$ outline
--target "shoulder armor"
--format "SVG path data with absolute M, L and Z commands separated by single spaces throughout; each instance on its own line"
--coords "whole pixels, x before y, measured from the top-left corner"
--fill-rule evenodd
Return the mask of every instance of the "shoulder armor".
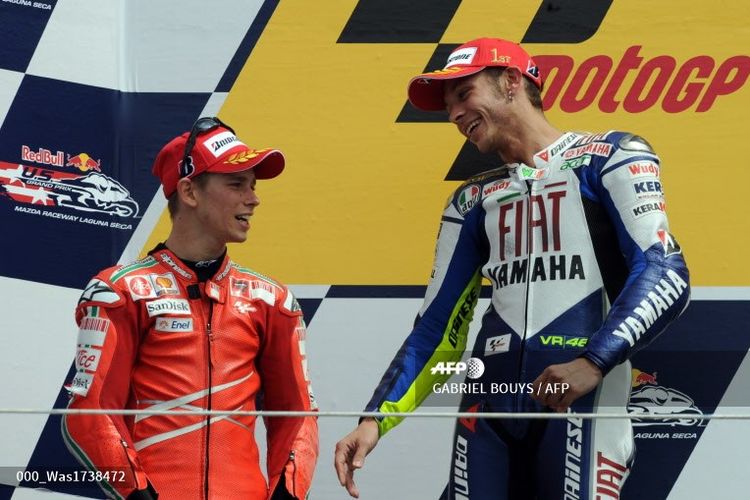
M 286 288 L 286 296 L 282 305 L 281 310 L 288 315 L 295 316 L 302 316 L 302 310 L 296 298 L 290 289 Z
M 465 216 L 472 208 L 481 202 L 482 196 L 482 186 L 490 180 L 496 180 L 510 177 L 508 164 L 501 167 L 486 171 L 471 177 L 460 185 L 449 198 L 446 204 L 446 209 L 453 203 L 461 216 Z
M 621 137 L 617 145 L 622 149 L 630 151 L 645 152 L 655 154 L 653 149 L 649 143 L 645 139 L 640 136 L 628 133 Z
M 486 180 L 490 178 L 501 177 L 510 177 L 508 164 L 505 164 L 500 167 L 485 171 L 475 175 L 469 178 L 461 185 L 459 189 L 469 184 L 476 183 L 481 183 Z
M 107 282 L 96 277 L 89 281 L 89 282 L 79 298 L 78 305 L 86 303 L 95 306 L 112 306 L 119 305 L 123 300 L 123 296 Z

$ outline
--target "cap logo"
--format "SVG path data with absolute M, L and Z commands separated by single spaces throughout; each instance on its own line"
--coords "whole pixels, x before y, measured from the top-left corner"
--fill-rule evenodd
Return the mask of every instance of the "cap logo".
M 491 48 L 492 57 L 491 62 L 494 64 L 510 64 L 511 60 L 511 57 L 506 55 L 498 55 L 498 48 Z
M 264 148 L 266 149 L 254 150 L 249 150 L 241 152 L 236 153 L 232 155 L 224 161 L 224 163 L 235 164 L 235 165 L 249 161 L 254 158 L 267 151 L 271 148 Z
M 446 64 L 445 69 L 457 64 L 465 65 L 469 65 L 472 63 L 478 47 L 468 47 L 466 48 L 460 49 L 453 52 L 449 57 Z
M 527 67 L 526 72 L 531 75 L 535 78 L 539 78 L 539 71 L 538 67 L 534 65 L 533 61 L 529 60 Z
M 190 176 L 194 173 L 195 169 L 193 162 L 192 156 L 187 156 L 184 161 L 180 161 L 179 166 L 179 177 L 181 178 Z
M 211 152 L 214 157 L 218 158 L 227 151 L 239 145 L 244 145 L 232 132 L 226 131 L 215 135 L 209 139 L 203 144 L 206 149 Z
M 454 73 L 458 72 L 462 70 L 462 68 L 456 67 L 448 68 L 433 71 L 425 74 L 425 76 L 432 75 L 442 75 Z M 424 84 L 430 84 L 431 80 L 427 78 L 420 78 L 417 82 Z

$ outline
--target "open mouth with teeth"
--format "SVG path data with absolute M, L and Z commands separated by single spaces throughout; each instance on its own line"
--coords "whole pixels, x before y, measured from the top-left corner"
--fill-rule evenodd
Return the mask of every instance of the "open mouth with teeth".
M 236 218 L 237 220 L 245 223 L 249 223 L 249 215 L 239 215 L 234 217 Z
M 467 126 L 465 130 L 465 136 L 470 137 L 473 131 L 478 127 L 480 123 L 480 119 L 476 119 Z

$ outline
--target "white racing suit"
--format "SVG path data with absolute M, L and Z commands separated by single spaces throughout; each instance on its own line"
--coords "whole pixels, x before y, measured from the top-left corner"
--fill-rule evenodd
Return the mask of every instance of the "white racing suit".
M 616 499 L 633 463 L 634 447 L 629 419 L 579 419 L 575 412 L 625 412 L 631 386 L 630 357 L 664 330 L 688 306 L 690 277 L 680 248 L 669 232 L 658 158 L 644 139 L 620 131 L 593 135 L 567 133 L 534 157 L 535 168 L 514 163 L 473 177 L 456 190 L 443 213 L 431 279 L 415 326 L 388 368 L 367 407 L 367 411 L 398 412 L 412 411 L 450 376 L 436 366 L 455 366 L 465 351 L 468 328 L 480 293 L 482 276 L 491 282 L 492 296 L 471 356 L 484 362 L 484 373 L 468 383 L 459 408 L 463 411 L 524 412 L 549 411 L 530 397 L 531 384 L 547 366 L 586 357 L 600 368 L 605 378 L 597 388 L 573 403 L 568 420 L 513 420 L 460 419 L 456 425 L 450 477 L 443 499 Z M 378 420 L 380 436 L 399 423 L 400 418 L 389 417 Z

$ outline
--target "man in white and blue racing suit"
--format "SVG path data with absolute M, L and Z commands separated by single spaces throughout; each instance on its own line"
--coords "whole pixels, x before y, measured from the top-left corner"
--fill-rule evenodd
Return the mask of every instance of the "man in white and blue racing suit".
M 459 419 L 456 425 L 449 480 L 442 499 L 617 499 L 634 459 L 632 428 L 628 419 L 581 419 L 576 412 L 624 413 L 631 388 L 630 357 L 660 334 L 689 302 L 689 275 L 679 246 L 669 232 L 658 158 L 644 138 L 616 131 L 594 134 L 557 131 L 543 116 L 540 97 L 541 77 L 531 57 L 519 45 L 499 39 L 477 39 L 453 50 L 444 69 L 418 76 L 409 85 L 409 99 L 419 110 L 447 109 L 451 121 L 481 152 L 497 152 L 508 164 L 469 179 L 451 197 L 443 213 L 432 275 L 418 320 L 380 382 L 366 410 L 385 412 L 411 412 L 448 377 L 433 369 L 441 363 L 459 361 L 465 350 L 468 329 L 484 276 L 492 285 L 492 297 L 470 357 L 483 361 L 482 390 L 464 394 L 460 410 L 472 412 L 568 412 L 569 419 Z M 335 464 L 341 482 L 355 498 L 359 493 L 352 476 L 381 436 L 400 422 L 400 418 L 366 419 L 337 445 Z

